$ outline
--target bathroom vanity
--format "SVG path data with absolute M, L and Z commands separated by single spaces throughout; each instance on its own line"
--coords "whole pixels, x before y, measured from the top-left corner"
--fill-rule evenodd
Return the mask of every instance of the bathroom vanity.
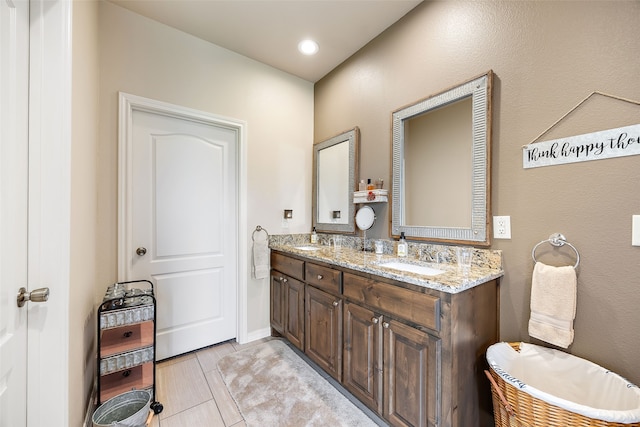
M 471 270 L 462 277 L 454 265 L 437 265 L 441 272 L 433 277 L 385 267 L 386 263 L 399 260 L 391 255 L 379 255 L 347 248 L 334 249 L 328 246 L 304 247 L 287 244 L 274 244 L 271 255 L 271 325 L 273 334 L 285 337 L 365 404 L 393 426 L 449 426 L 466 427 L 490 424 L 491 404 L 490 387 L 483 374 L 485 349 L 498 340 L 498 280 L 502 273 L 500 257 L 495 251 L 477 250 Z M 494 253 L 493 257 L 483 258 L 483 252 Z

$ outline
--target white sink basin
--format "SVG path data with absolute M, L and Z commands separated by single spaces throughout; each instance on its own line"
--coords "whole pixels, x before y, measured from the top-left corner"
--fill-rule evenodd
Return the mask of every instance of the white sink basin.
M 308 251 L 313 251 L 318 250 L 321 248 L 317 246 L 296 246 L 295 249 L 299 250 Z
M 392 261 L 378 265 L 381 267 L 393 269 L 411 273 L 429 276 L 435 276 L 444 273 L 445 271 L 421 265 L 417 265 L 413 264 Z

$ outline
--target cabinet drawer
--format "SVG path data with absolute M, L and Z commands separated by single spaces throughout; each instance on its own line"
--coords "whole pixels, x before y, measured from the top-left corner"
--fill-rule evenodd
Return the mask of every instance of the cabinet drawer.
M 116 354 L 129 351 L 143 347 L 152 346 L 154 342 L 154 325 L 152 321 L 148 321 L 142 323 L 124 326 L 117 328 L 102 331 L 100 350 L 100 357 L 103 358 Z
M 338 295 L 341 291 L 341 278 L 342 274 L 340 271 L 307 262 L 306 264 L 305 271 L 306 282 L 319 288 Z
M 153 362 L 149 362 L 130 369 L 113 373 L 102 377 L 100 384 L 100 392 L 99 401 L 103 402 L 119 394 L 135 389 L 151 389 L 154 384 L 154 366 Z
M 271 252 L 271 268 L 279 271 L 285 274 L 300 280 L 304 280 L 304 261 L 299 260 L 275 253 Z
M 440 330 L 440 299 L 429 295 L 369 279 L 348 273 L 344 273 L 344 284 L 343 295 L 351 300 L 359 302 L 399 318 L 436 330 Z

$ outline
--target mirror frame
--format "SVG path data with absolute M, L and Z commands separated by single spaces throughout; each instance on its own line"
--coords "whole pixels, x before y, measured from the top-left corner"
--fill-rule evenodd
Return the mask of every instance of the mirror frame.
M 482 245 L 486 246 L 490 245 L 490 164 L 492 117 L 491 97 L 493 80 L 493 72 L 491 71 L 442 92 L 395 111 L 392 115 L 392 206 L 391 235 L 397 238 L 403 231 L 408 238 L 441 242 Z M 404 184 L 403 180 L 404 136 L 404 121 L 425 113 L 453 103 L 469 96 L 472 96 L 472 193 L 471 225 L 467 227 L 456 227 L 421 225 L 407 225 L 403 223 L 404 215 Z
M 355 191 L 356 181 L 359 171 L 359 157 L 360 132 L 358 126 L 352 129 L 341 133 L 327 140 L 314 144 L 313 151 L 313 176 L 312 183 L 313 187 L 312 212 L 312 223 L 317 232 L 328 232 L 348 234 L 355 234 L 355 205 L 353 202 L 353 195 Z M 344 184 L 348 186 L 347 214 L 348 222 L 345 224 L 323 223 L 319 222 L 318 185 L 320 180 L 318 163 L 319 159 L 319 152 L 324 149 L 343 142 L 348 142 L 349 146 L 348 150 L 349 154 L 348 165 L 349 163 L 349 182 Z

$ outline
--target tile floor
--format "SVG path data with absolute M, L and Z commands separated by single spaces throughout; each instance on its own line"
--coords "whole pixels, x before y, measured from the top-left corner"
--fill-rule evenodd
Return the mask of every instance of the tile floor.
M 216 367 L 217 362 L 221 357 L 244 348 L 264 342 L 264 340 L 260 340 L 247 344 L 241 345 L 234 341 L 226 342 L 165 361 L 159 362 L 156 367 L 156 400 L 164 406 L 161 413 L 154 416 L 151 425 L 153 427 L 194 427 L 198 426 L 217 427 L 245 427 L 245 423 L 226 387 Z
M 217 361 L 222 357 L 233 352 L 261 343 L 272 338 L 267 338 L 242 345 L 234 341 L 229 341 L 165 361 L 159 362 L 156 367 L 156 400 L 164 406 L 162 412 L 153 417 L 150 427 L 246 427 L 245 422 L 221 377 L 217 369 Z M 347 396 L 379 425 L 387 425 L 352 397 Z M 326 379 L 328 374 L 319 371 Z M 335 386 L 333 379 L 328 379 Z M 342 389 L 343 394 L 349 394 Z

